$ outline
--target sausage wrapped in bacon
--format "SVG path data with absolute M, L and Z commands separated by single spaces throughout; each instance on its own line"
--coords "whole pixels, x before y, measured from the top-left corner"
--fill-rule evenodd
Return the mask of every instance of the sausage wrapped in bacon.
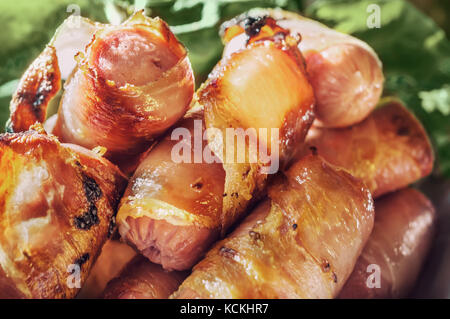
M 381 62 L 373 49 L 364 42 L 349 35 L 344 34 L 329 28 L 318 22 L 308 19 L 297 14 L 277 9 L 256 9 L 223 24 L 223 38 L 226 45 L 224 54 L 227 55 L 238 50 L 244 46 L 246 36 L 244 32 L 245 23 L 250 19 L 261 22 L 269 16 L 277 20 L 279 25 L 294 34 L 299 34 L 302 39 L 298 46 L 305 58 L 308 72 L 314 91 L 316 99 L 316 123 L 328 127 L 345 127 L 361 121 L 371 112 L 378 102 L 382 92 L 384 79 Z
M 248 206 L 263 195 L 271 167 L 277 169 L 275 162 L 281 167 L 287 164 L 301 144 L 313 119 L 312 111 L 314 100 L 312 88 L 307 79 L 302 58 L 295 39 L 287 35 L 287 31 L 277 26 L 273 20 L 268 20 L 264 28 L 249 25 L 248 32 L 252 35 L 244 49 L 221 60 L 197 93 L 197 100 L 190 114 L 204 120 L 199 120 L 206 132 L 207 145 L 199 152 L 213 154 L 217 161 L 209 165 L 202 157 L 199 162 L 187 164 L 175 164 L 171 152 L 175 143 L 165 140 L 151 152 L 136 171 L 122 200 L 118 215 L 119 230 L 123 238 L 136 247 L 153 262 L 160 263 L 167 269 L 181 270 L 190 268 L 202 255 L 210 244 L 244 214 Z M 193 130 L 194 124 L 185 122 L 185 128 L 189 128 L 192 137 L 185 140 L 190 146 L 188 153 L 194 152 L 194 145 L 205 133 L 201 130 Z M 249 149 L 256 140 L 259 153 L 264 147 L 271 160 L 264 162 L 259 154 L 252 162 Z M 242 143 L 231 141 L 225 137 L 229 128 L 235 129 L 236 136 L 246 138 Z M 227 150 L 231 148 L 237 156 L 244 155 L 241 162 L 235 158 L 229 160 Z M 272 134 L 273 129 L 278 135 Z
M 259 205 L 230 236 L 218 243 L 194 269 L 192 274 L 188 277 L 172 297 L 177 298 L 331 298 L 336 296 L 351 273 L 355 263 L 372 229 L 374 216 L 372 199 L 369 191 L 361 182 L 342 170 L 336 169 L 325 162 L 319 156 L 310 155 L 296 163 L 269 188 L 269 199 Z
M 160 265 L 153 264 L 142 256 L 137 256 L 125 267 L 118 277 L 109 282 L 103 294 L 104 299 L 166 299 L 175 291 L 186 277 L 188 273 L 175 271 L 169 272 L 162 269 Z
M 81 20 L 80 33 L 84 32 L 85 36 L 74 37 L 80 41 L 67 43 L 62 40 L 71 34 L 67 22 L 61 26 L 51 43 L 25 74 L 12 102 L 11 129 L 16 132 L 25 130 L 36 121 L 43 122 L 48 101 L 59 90 L 60 80 L 60 66 L 65 77 L 72 66 L 73 53 L 79 51 L 75 56 L 76 65 L 65 84 L 64 91 L 57 117 L 52 124 L 52 133 L 58 136 L 61 141 L 92 148 L 100 145 L 107 148 L 106 157 L 118 164 L 126 171 L 133 171 L 133 158 L 147 149 L 155 138 L 180 119 L 186 111 L 192 99 L 194 91 L 194 79 L 192 69 L 185 49 L 171 32 L 167 24 L 160 19 L 145 17 L 141 12 L 137 12 L 128 20 L 119 26 L 95 24 L 85 19 Z M 86 38 L 90 38 L 90 43 L 86 46 Z
M 307 154 L 311 148 L 318 152 L 322 157 L 332 164 L 345 168 L 354 176 L 362 179 L 370 189 L 374 198 L 386 193 L 400 189 L 429 174 L 432 170 L 434 158 L 432 146 L 424 129 L 414 115 L 398 102 L 391 101 L 376 109 L 366 120 L 352 127 L 337 129 L 330 129 L 313 127 L 308 133 L 303 154 Z
M 114 216 L 119 199 L 126 185 L 126 179 L 116 166 L 94 153 L 75 145 L 60 144 L 55 137 L 46 135 L 41 127 L 34 127 L 37 131 L 32 130 L 27 132 L 0 135 L 0 167 L 2 174 L 0 187 L 0 298 L 67 298 L 74 297 L 87 275 L 108 235 L 114 228 Z
M 413 286 L 429 249 L 433 235 L 435 216 L 433 205 L 423 194 L 413 189 L 404 189 L 378 199 L 375 203 L 376 216 L 373 231 L 363 251 L 356 264 L 353 272 L 349 278 L 339 296 L 341 298 L 405 298 Z

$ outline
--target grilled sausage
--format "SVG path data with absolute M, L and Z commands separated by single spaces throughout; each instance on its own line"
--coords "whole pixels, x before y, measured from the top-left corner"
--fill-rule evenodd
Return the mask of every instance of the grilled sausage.
M 142 256 L 137 256 L 125 267 L 118 277 L 109 282 L 103 294 L 104 299 L 167 299 L 178 287 L 187 275 L 187 273 L 174 271 L 170 272 L 164 271 L 161 266 L 152 263 Z
M 309 155 L 296 163 L 269 188 L 269 199 L 260 204 L 230 236 L 215 245 L 202 261 L 194 267 L 192 274 L 187 278 L 172 297 L 177 298 L 331 298 L 337 295 L 350 274 L 359 255 L 372 229 L 373 223 L 373 202 L 369 190 L 359 181 L 343 170 L 334 168 L 315 155 Z
M 10 131 L 18 132 L 28 129 L 29 125 L 44 121 L 48 102 L 60 89 L 61 69 L 65 77 L 73 66 L 74 52 L 78 52 L 75 57 L 76 63 L 66 82 L 57 117 L 52 125 L 52 133 L 60 138 L 62 142 L 75 144 L 90 148 L 101 146 L 108 148 L 105 157 L 116 163 L 127 173 L 135 169 L 140 153 L 144 152 L 153 143 L 154 139 L 178 121 L 186 112 L 194 94 L 194 76 L 185 48 L 174 36 L 165 22 L 158 18 L 152 19 L 144 16 L 142 12 L 137 12 L 129 20 L 118 26 L 91 23 L 88 19 L 81 20 L 82 27 L 72 41 L 65 43 L 64 39 L 73 35 L 67 21 L 59 28 L 55 36 L 44 51 L 25 73 L 12 102 L 11 109 Z M 86 39 L 91 39 L 86 47 Z
M 349 278 L 339 296 L 341 298 L 405 298 L 413 286 L 417 278 L 432 241 L 435 217 L 434 207 L 424 195 L 418 191 L 408 188 L 385 196 L 375 201 L 375 210 L 376 214 L 373 232 L 356 264 L 353 272 Z
M 17 133 L 0 135 L 0 167 L 2 174 L 0 185 L 0 298 L 67 298 L 74 297 L 85 280 L 90 269 L 108 236 L 114 228 L 114 217 L 120 197 L 126 185 L 126 179 L 116 166 L 93 152 L 74 145 L 60 144 L 56 138 L 46 134 L 40 126 L 32 126 L 33 130 Z
M 382 71 L 382 64 L 374 50 L 364 42 L 349 35 L 344 34 L 329 28 L 318 22 L 301 16 L 297 14 L 277 9 L 256 9 L 225 23 L 222 28 L 223 39 L 226 44 L 224 54 L 228 55 L 244 46 L 247 36 L 243 30 L 249 20 L 263 21 L 268 16 L 275 18 L 280 26 L 288 30 L 293 34 L 299 34 L 302 39 L 298 45 L 305 58 L 307 69 L 316 99 L 316 124 L 327 127 L 345 127 L 362 121 L 376 106 L 382 93 L 384 78 Z
M 431 173 L 434 159 L 432 146 L 424 129 L 414 115 L 398 102 L 391 101 L 378 108 L 363 122 L 352 127 L 339 129 L 313 128 L 309 131 L 302 154 L 308 154 L 311 148 L 318 152 L 322 157 L 332 164 L 345 168 L 354 176 L 362 179 L 370 189 L 374 198 L 386 193 L 400 189 Z
M 202 127 L 206 132 L 207 146 L 200 150 L 200 161 L 189 164 L 175 164 L 171 152 L 175 143 L 165 140 L 151 152 L 136 171 L 122 200 L 118 215 L 119 230 L 123 238 L 133 245 L 153 262 L 162 264 L 165 269 L 188 270 L 203 254 L 211 243 L 226 231 L 234 222 L 242 217 L 248 207 L 264 194 L 268 178 L 291 159 L 301 144 L 313 119 L 312 111 L 314 100 L 312 88 L 307 79 L 301 55 L 297 47 L 297 41 L 291 37 L 272 20 L 267 20 L 267 28 L 257 31 L 257 26 L 249 26 L 249 31 L 254 35 L 246 48 L 220 61 L 197 93 L 196 101 L 189 114 L 194 119 L 200 117 L 201 128 L 184 141 L 189 145 L 188 155 L 194 152 L 194 134 L 198 134 L 201 142 L 203 134 Z M 258 152 L 265 148 L 271 160 L 265 162 L 258 153 L 252 162 L 250 148 L 256 145 Z M 239 138 L 248 139 L 235 144 L 225 136 L 231 127 Z M 210 152 L 216 160 L 211 165 L 201 156 Z M 242 159 L 229 158 L 228 149 L 234 150 L 238 157 L 244 155 Z M 194 125 L 185 124 L 191 133 Z M 191 162 L 196 161 L 194 153 Z

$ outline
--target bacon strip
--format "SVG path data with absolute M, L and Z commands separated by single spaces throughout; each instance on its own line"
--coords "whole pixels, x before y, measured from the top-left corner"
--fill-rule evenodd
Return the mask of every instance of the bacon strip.
M 302 154 L 307 154 L 313 149 L 331 163 L 346 169 L 354 176 L 362 179 L 370 189 L 374 198 L 405 187 L 423 177 L 431 173 L 434 160 L 433 150 L 425 130 L 411 112 L 398 102 L 391 101 L 378 108 L 365 120 L 361 123 L 352 127 L 340 129 L 313 128 L 309 131 Z
M 66 84 L 54 131 L 62 140 L 89 148 L 99 145 L 107 148 L 107 157 L 128 171 L 133 171 L 133 167 L 128 169 L 133 158 L 147 149 L 155 137 L 162 133 L 184 115 L 192 99 L 194 91 L 194 79 L 192 69 L 186 51 L 171 32 L 166 23 L 157 18 L 151 19 L 139 12 L 119 26 L 106 26 L 98 30 L 84 53 L 77 56 L 78 66 Z
M 125 267 L 118 277 L 109 282 L 103 294 L 104 299 L 166 299 L 178 288 L 181 283 L 187 276 L 187 272 L 169 272 L 165 271 L 158 265 L 153 264 L 145 258 L 141 256 L 137 256 Z
M 2 172 L 0 187 L 0 298 L 67 298 L 74 297 L 87 275 L 109 233 L 114 229 L 114 215 L 120 197 L 126 184 L 126 179 L 116 166 L 92 152 L 75 145 L 60 144 L 54 136 L 46 135 L 41 126 L 34 126 L 33 130 L 20 133 L 0 135 L 0 168 Z M 71 288 L 69 282 L 74 284 Z
M 222 35 L 226 46 L 224 53 L 225 56 L 235 52 L 245 46 L 247 36 L 244 32 L 246 21 L 252 19 L 257 21 L 269 16 L 275 19 L 280 26 L 295 35 L 300 35 L 302 39 L 298 45 L 306 60 L 308 74 L 317 100 L 315 111 L 317 120 L 315 124 L 327 127 L 345 127 L 362 121 L 374 108 L 378 102 L 382 92 L 384 79 L 381 62 L 373 49 L 364 42 L 350 36 L 331 29 L 320 23 L 301 16 L 297 14 L 277 9 L 257 9 L 244 14 L 224 23 Z
M 177 143 L 166 136 L 147 156 L 141 163 L 132 178 L 122 200 L 117 218 L 120 234 L 124 239 L 152 261 L 161 264 L 168 269 L 189 269 L 203 253 L 219 236 L 218 224 L 222 210 L 225 174 L 221 163 L 176 163 L 172 157 L 172 150 Z M 189 154 L 194 162 L 194 119 L 187 119 L 180 124 L 189 131 L 192 137 L 186 143 L 190 143 Z M 203 148 L 208 146 L 203 140 Z
M 296 40 L 288 36 L 286 31 L 278 27 L 273 21 L 268 20 L 265 28 L 255 32 L 251 42 L 246 48 L 220 61 L 211 74 L 208 80 L 199 90 L 190 116 L 202 118 L 208 143 L 204 142 L 201 153 L 211 153 L 218 160 L 209 165 L 202 156 L 200 163 L 178 164 L 174 162 L 171 152 L 175 143 L 166 139 L 154 148 L 136 171 L 122 200 L 118 215 L 119 230 L 123 238 L 151 260 L 167 269 L 187 270 L 200 258 L 214 240 L 225 233 L 230 226 L 244 215 L 249 206 L 264 195 L 269 173 L 263 169 L 270 165 L 258 159 L 252 162 L 248 153 L 250 141 L 235 145 L 226 139 L 226 128 L 240 129 L 241 138 L 245 130 L 253 128 L 255 133 L 250 132 L 247 137 L 267 148 L 269 155 L 275 154 L 274 146 L 279 148 L 279 156 L 274 155 L 274 161 L 280 160 L 280 167 L 284 167 L 301 144 L 313 119 L 312 111 L 314 100 L 312 89 L 307 80 L 303 62 Z M 223 155 L 229 145 L 238 154 L 247 154 L 240 163 L 236 157 L 230 161 Z M 194 152 L 194 124 L 185 122 L 184 126 L 190 130 L 193 139 L 188 141 L 192 146 L 187 153 Z M 273 127 L 279 134 L 279 138 L 270 134 Z M 266 134 L 258 134 L 260 128 L 269 130 Z M 204 132 L 200 130 L 200 141 Z
M 68 77 L 64 90 L 57 118 L 52 120 L 51 133 L 59 137 L 62 142 L 77 144 L 90 149 L 100 145 L 107 148 L 106 157 L 116 163 L 127 173 L 131 173 L 135 169 L 141 153 L 147 150 L 154 140 L 183 116 L 191 102 L 194 91 L 194 76 L 185 48 L 174 36 L 165 22 L 158 18 L 153 19 L 144 16 L 142 12 L 138 12 L 120 26 L 106 25 L 92 22 L 86 19 L 75 20 L 67 19 L 58 30 L 49 45 L 30 67 L 24 75 L 11 104 L 10 131 L 18 132 L 23 131 L 36 122 L 44 123 L 48 103 L 60 90 L 61 71 L 64 78 Z M 80 24 L 75 28 L 72 24 Z
M 172 297 L 177 298 L 331 298 L 336 296 L 351 273 L 355 263 L 372 229 L 374 216 L 372 199 L 370 193 L 361 182 L 342 170 L 334 168 L 317 156 L 310 155 L 302 159 L 295 164 L 269 188 L 269 199 L 259 205 L 230 236 L 218 243 L 214 247 L 200 263 L 195 266 L 192 273 L 184 282 Z
M 20 132 L 28 130 L 30 126 L 37 122 L 42 124 L 45 120 L 49 103 L 58 92 L 61 86 L 61 76 L 58 65 L 58 60 L 55 48 L 48 45 L 35 61 L 31 64 L 22 77 L 16 91 L 13 95 L 10 105 L 10 119 L 6 129 L 10 132 Z
M 74 57 L 78 52 L 84 50 L 85 46 L 90 42 L 95 32 L 104 25 L 90 21 L 91 20 L 82 17 L 70 16 L 61 25 L 57 30 L 54 36 L 44 50 L 33 62 L 24 73 L 10 104 L 10 118 L 7 128 L 9 132 L 19 132 L 28 130 L 29 127 L 37 122 L 42 124 L 46 118 L 47 108 L 50 102 L 61 89 L 61 79 L 66 80 L 72 72 L 76 65 Z
M 413 286 L 417 278 L 432 241 L 434 231 L 435 213 L 432 203 L 421 193 L 409 187 L 381 198 L 375 202 L 376 217 L 373 231 L 362 253 L 357 262 L 353 272 L 340 294 L 339 298 L 405 298 Z

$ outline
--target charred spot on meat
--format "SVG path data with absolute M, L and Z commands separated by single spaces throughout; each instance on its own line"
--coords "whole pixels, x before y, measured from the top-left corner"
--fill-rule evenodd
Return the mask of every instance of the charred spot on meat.
M 90 259 L 90 254 L 88 253 L 86 253 L 81 256 L 81 257 L 76 260 L 75 261 L 74 263 L 81 267 L 84 264 Z
M 87 199 L 89 203 L 93 204 L 96 201 L 101 198 L 102 194 L 102 192 L 96 181 L 92 178 L 84 174 L 83 175 L 83 186 L 85 193 Z
M 252 36 L 258 35 L 261 29 L 266 23 L 267 17 L 269 16 L 265 15 L 267 16 L 257 17 L 252 17 L 250 16 L 245 19 L 243 23 L 245 32 L 249 37 L 254 37 Z
M 311 152 L 312 155 L 316 155 L 318 154 L 318 150 L 316 146 L 310 146 L 309 148 Z
M 402 136 L 408 136 L 410 132 L 409 128 L 406 126 L 401 126 L 397 131 L 397 135 Z
M 203 188 L 203 181 L 202 183 L 201 179 L 199 179 L 190 185 L 191 187 L 192 188 L 199 191 L 200 190 Z
M 93 226 L 99 224 L 99 220 L 97 208 L 94 204 L 90 205 L 88 211 L 83 214 L 83 215 L 75 217 L 74 223 L 78 229 L 87 230 L 88 230 Z

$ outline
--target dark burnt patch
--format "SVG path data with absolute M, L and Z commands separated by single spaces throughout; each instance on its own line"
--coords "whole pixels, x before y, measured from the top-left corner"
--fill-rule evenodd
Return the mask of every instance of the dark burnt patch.
M 316 146 L 310 146 L 309 149 L 312 155 L 318 155 L 318 150 Z
M 398 128 L 397 133 L 398 136 L 408 136 L 410 134 L 410 130 L 409 127 L 405 126 L 402 126 Z
M 83 186 L 85 193 L 87 199 L 90 204 L 92 204 L 96 201 L 101 198 L 102 194 L 102 192 L 99 186 L 96 181 L 92 178 L 84 174 L 83 175 Z
M 331 268 L 331 266 L 327 260 L 323 261 L 321 267 L 323 272 L 328 272 Z M 337 281 L 337 278 L 336 279 Z
M 248 16 L 243 22 L 244 29 L 247 36 L 252 37 L 256 36 L 260 33 L 261 29 L 266 23 L 268 16 L 254 17 Z
M 80 258 L 76 259 L 74 263 L 80 266 L 80 267 L 84 264 L 90 259 L 90 254 L 88 253 L 84 253 L 86 254 L 83 254 Z
M 292 226 L 293 230 L 296 230 L 298 226 L 295 222 Z
M 89 207 L 88 211 L 83 214 L 80 216 L 75 217 L 74 220 L 75 226 L 79 229 L 84 230 L 88 230 L 93 226 L 99 224 L 99 220 L 97 208 L 95 205 L 91 204 Z
M 202 183 L 201 179 L 200 179 L 196 181 L 189 186 L 195 190 L 199 190 L 198 191 L 202 189 L 203 187 L 203 181 Z

